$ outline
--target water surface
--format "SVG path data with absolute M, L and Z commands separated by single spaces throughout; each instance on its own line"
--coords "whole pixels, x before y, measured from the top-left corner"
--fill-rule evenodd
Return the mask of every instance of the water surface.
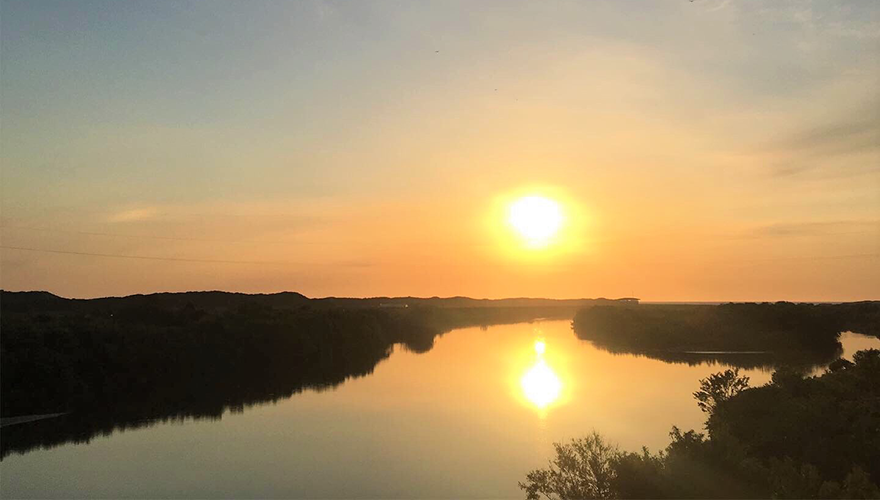
M 280 402 L 224 414 L 221 420 L 186 420 L 96 437 L 86 444 L 69 444 L 7 456 L 0 465 L 0 493 L 5 497 L 239 497 L 262 498 L 523 497 L 516 484 L 528 470 L 544 466 L 552 453 L 551 443 L 586 434 L 595 429 L 625 449 L 638 450 L 643 444 L 654 450 L 666 446 L 671 426 L 700 429 L 705 418 L 691 398 L 699 379 L 724 368 L 723 364 L 672 363 L 637 355 L 608 353 L 574 337 L 568 320 L 453 330 L 437 339 L 432 350 L 419 354 L 399 348 L 369 376 L 349 380 L 336 388 L 321 392 L 307 391 Z M 841 338 L 846 358 L 859 349 L 880 346 L 880 339 L 845 332 Z M 768 382 L 770 370 L 745 370 L 754 386 Z M 19 425 L 54 425 L 61 418 Z

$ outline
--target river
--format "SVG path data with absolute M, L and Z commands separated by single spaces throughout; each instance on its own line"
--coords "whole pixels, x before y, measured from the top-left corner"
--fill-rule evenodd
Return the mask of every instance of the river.
M 223 418 L 175 421 L 93 437 L 89 442 L 9 454 L 0 463 L 0 493 L 4 497 L 68 498 L 72 497 L 277 498 L 438 498 L 523 498 L 516 484 L 532 469 L 545 466 L 553 451 L 552 444 L 596 430 L 625 450 L 639 450 L 643 445 L 655 450 L 665 447 L 671 427 L 701 429 L 704 417 L 691 397 L 700 379 L 725 367 L 718 363 L 671 363 L 633 354 L 611 354 L 575 337 L 567 320 L 457 329 L 440 336 L 430 351 L 418 354 L 399 347 L 368 376 L 351 379 L 331 390 L 302 392 L 277 403 L 223 413 Z M 848 359 L 857 349 L 880 348 L 880 339 L 845 332 L 840 338 Z M 743 370 L 754 386 L 768 382 L 772 373 L 768 369 Z M 58 425 L 65 416 L 10 427 L 32 432 L 40 426 Z

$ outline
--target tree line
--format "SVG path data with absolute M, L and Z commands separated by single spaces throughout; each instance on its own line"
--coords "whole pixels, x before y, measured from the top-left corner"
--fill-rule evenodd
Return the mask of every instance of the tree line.
M 804 367 L 828 364 L 841 354 L 840 331 L 851 331 L 880 337 L 880 302 L 862 302 L 839 304 L 801 304 L 778 302 L 774 303 L 736 303 L 716 305 L 642 305 L 630 309 L 600 306 L 582 309 L 574 316 L 573 329 L 578 337 L 613 352 L 635 352 L 667 361 L 679 362 L 717 358 L 713 351 L 734 351 L 724 357 L 737 356 L 745 363 L 752 357 L 758 365 L 773 366 L 799 364 Z

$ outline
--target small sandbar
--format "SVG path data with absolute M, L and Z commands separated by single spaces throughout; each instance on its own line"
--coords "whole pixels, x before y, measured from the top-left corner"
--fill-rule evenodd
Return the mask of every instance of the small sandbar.
M 768 354 L 772 351 L 683 351 L 683 353 L 688 354 L 716 355 L 729 354 Z
M 31 415 L 12 417 L 0 418 L 0 427 L 6 427 L 6 426 L 24 423 L 40 420 L 57 417 L 65 414 L 66 413 L 53 413 L 51 414 L 47 414 Z

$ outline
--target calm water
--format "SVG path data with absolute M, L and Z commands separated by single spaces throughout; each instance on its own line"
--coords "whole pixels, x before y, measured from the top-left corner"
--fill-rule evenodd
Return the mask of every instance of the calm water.
M 721 369 L 720 365 L 673 364 L 638 356 L 610 354 L 574 337 L 568 320 L 454 330 L 437 339 L 433 349 L 421 355 L 398 349 L 368 377 L 349 380 L 331 391 L 302 393 L 275 404 L 224 414 L 222 420 L 162 424 L 91 439 L 90 443 L 9 455 L 0 464 L 0 491 L 3 497 L 240 497 L 263 498 L 293 497 L 378 498 L 403 497 L 523 497 L 516 484 L 531 469 L 544 466 L 552 453 L 552 441 L 567 440 L 595 429 L 623 447 L 634 451 L 644 444 L 654 450 L 666 446 L 671 426 L 700 429 L 704 419 L 691 397 L 699 379 Z M 847 333 L 842 336 L 845 358 L 860 348 L 880 347 L 880 339 Z M 759 370 L 746 370 L 754 386 L 768 382 L 771 373 Z

